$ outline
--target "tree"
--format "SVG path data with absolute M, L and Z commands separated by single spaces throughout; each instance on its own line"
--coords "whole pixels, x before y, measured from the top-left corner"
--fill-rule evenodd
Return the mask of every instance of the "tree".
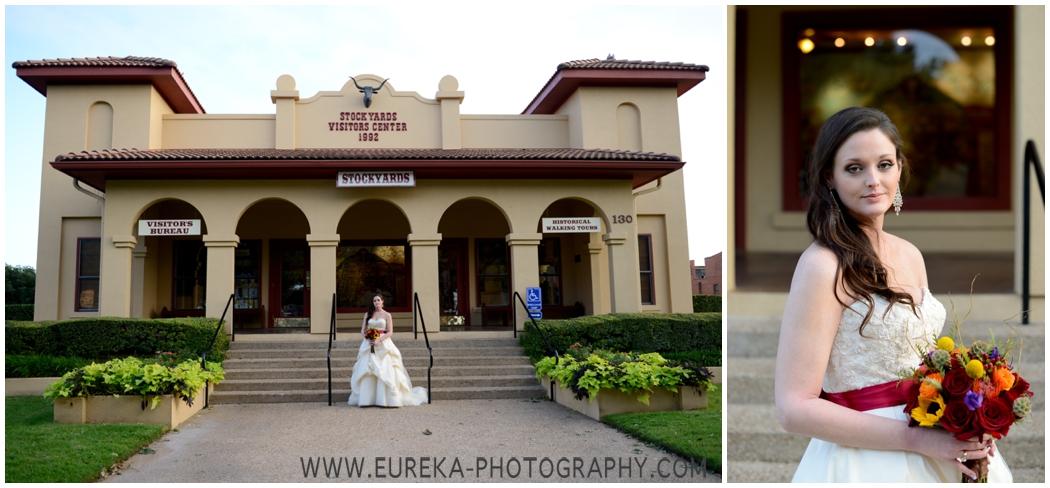
M 13 266 L 5 264 L 5 303 L 9 305 L 14 304 L 33 304 L 35 299 L 35 289 L 36 277 L 35 268 L 28 266 Z

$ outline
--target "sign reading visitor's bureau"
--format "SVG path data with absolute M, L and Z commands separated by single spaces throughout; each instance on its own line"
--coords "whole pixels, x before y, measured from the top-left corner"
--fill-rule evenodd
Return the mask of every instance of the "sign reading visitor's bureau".
M 600 217 L 589 217 L 585 218 L 542 218 L 543 233 L 581 233 L 600 232 Z
M 201 235 L 201 227 L 199 218 L 192 220 L 139 220 L 139 236 L 187 235 Z
M 393 172 L 375 171 L 366 171 L 362 172 L 339 172 L 337 178 L 337 187 L 415 187 L 414 171 L 397 171 Z

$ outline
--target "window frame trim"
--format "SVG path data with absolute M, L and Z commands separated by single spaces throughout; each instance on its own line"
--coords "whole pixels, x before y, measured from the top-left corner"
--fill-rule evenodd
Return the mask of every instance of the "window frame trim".
M 653 250 L 653 234 L 649 233 L 641 233 L 637 234 L 637 238 L 645 237 L 647 242 L 649 261 L 649 271 L 643 271 L 639 268 L 639 277 L 641 280 L 641 275 L 648 272 L 651 294 L 652 292 L 652 302 L 645 302 L 643 297 L 641 295 L 641 282 L 639 282 L 639 297 L 641 301 L 641 305 L 652 306 L 657 306 L 657 293 L 655 287 L 655 272 Z
M 801 145 L 800 66 L 801 57 L 794 38 L 799 28 L 839 28 L 854 29 L 879 28 L 918 29 L 936 27 L 953 27 L 973 24 L 992 25 L 996 32 L 995 53 L 995 160 L 997 183 L 995 197 L 924 197 L 904 195 L 908 209 L 920 211 L 1008 211 L 1012 209 L 1013 140 L 1013 110 L 1012 106 L 1015 26 L 1012 6 L 947 7 L 901 7 L 795 11 L 783 12 L 781 16 L 782 121 L 781 208 L 784 212 L 807 211 L 805 198 L 795 197 L 801 181 L 800 172 L 806 168 Z M 906 158 L 909 141 L 904 141 Z M 907 16 L 900 15 L 902 10 L 908 10 Z
M 99 272 L 101 272 L 102 263 L 101 262 L 101 237 L 77 237 L 77 245 L 75 271 L 74 313 L 85 312 L 100 312 L 100 306 L 93 309 L 81 309 L 80 306 L 81 281 L 84 277 L 80 273 L 81 256 L 82 252 L 82 241 L 93 240 L 99 241 Z M 95 297 L 96 305 L 100 305 L 101 279 L 100 275 L 94 276 L 99 282 L 98 296 Z

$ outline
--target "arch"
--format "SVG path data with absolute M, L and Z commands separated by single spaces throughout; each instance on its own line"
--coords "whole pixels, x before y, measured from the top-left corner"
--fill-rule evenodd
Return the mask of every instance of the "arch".
M 89 107 L 87 117 L 87 125 L 85 137 L 85 150 L 92 150 L 113 149 L 113 136 L 114 114 L 113 107 L 108 103 L 103 101 L 99 101 L 94 103 Z
M 634 151 L 642 151 L 641 117 L 638 107 L 631 103 L 621 103 L 616 110 L 617 138 L 617 148 L 621 150 Z
M 411 222 L 408 218 L 404 209 L 399 205 L 387 199 L 377 198 L 369 198 L 356 201 L 345 209 L 336 227 L 336 232 L 344 239 L 393 238 L 403 238 L 412 232 Z M 368 227 L 359 225 L 358 224 L 372 218 L 385 224 L 380 228 L 380 236 L 366 236 L 362 235 Z
M 607 214 L 602 207 L 591 200 L 583 197 L 573 196 L 568 196 L 555 199 L 548 203 L 537 219 L 537 228 L 536 232 L 541 232 L 542 218 L 550 216 L 569 217 L 589 217 L 596 216 L 600 217 L 606 232 L 611 228 L 611 223 Z M 552 211 L 552 207 L 559 202 L 574 202 L 572 201 L 580 202 L 590 207 L 593 212 L 589 215 L 583 215 L 582 207 L 571 207 L 572 214 L 558 215 L 547 215 Z
M 275 197 L 268 197 L 259 199 L 246 206 L 239 215 L 235 232 L 242 240 L 255 238 L 304 239 L 311 231 L 311 224 L 306 215 L 299 206 L 286 199 Z M 277 221 L 281 225 L 273 225 Z
M 498 237 L 504 237 L 514 231 L 512 222 L 507 213 L 500 205 L 489 199 L 482 197 L 466 197 L 453 202 L 443 211 L 437 227 L 437 232 L 442 234 L 443 238 L 452 236 L 461 237 L 495 237 L 495 235 L 480 236 L 476 235 L 479 231 L 489 234 L 499 234 Z M 502 223 L 506 227 L 497 227 L 486 232 L 483 226 L 478 226 L 475 222 L 489 218 L 489 223 Z M 469 220 L 455 218 L 466 215 L 471 215 L 475 223 L 471 224 Z
M 139 237 L 138 226 L 138 221 L 145 219 L 152 220 L 201 219 L 201 234 L 207 234 L 207 222 L 203 215 L 195 205 L 182 199 L 171 197 L 162 197 L 151 201 L 143 206 L 134 216 L 131 220 L 131 227 L 129 233 Z
M 410 222 L 401 207 L 385 199 L 374 199 L 370 198 L 357 201 L 345 210 L 338 223 L 336 229 L 341 241 L 335 252 L 335 278 L 337 307 L 340 313 L 364 312 L 370 302 L 373 292 L 383 295 L 387 310 L 394 312 L 411 311 L 411 258 L 408 236 L 411 232 Z

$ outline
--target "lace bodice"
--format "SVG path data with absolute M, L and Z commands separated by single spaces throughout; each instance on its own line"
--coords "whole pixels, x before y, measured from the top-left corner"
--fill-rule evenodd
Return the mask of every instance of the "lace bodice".
M 378 330 L 385 330 L 386 326 L 386 321 L 382 317 L 378 319 L 368 319 L 367 324 L 370 328 L 374 328 Z
M 882 297 L 874 297 L 875 310 L 864 330 L 864 338 L 858 333 L 860 325 L 868 309 L 866 302 L 859 301 L 843 311 L 839 327 L 834 340 L 823 382 L 824 392 L 835 393 L 853 390 L 898 379 L 896 373 L 910 367 L 917 367 L 921 359 L 915 345 L 932 344 L 944 325 L 946 313 L 942 304 L 934 298 L 929 290 L 923 286 L 921 304 L 917 307 L 918 317 L 913 313 L 909 305 L 896 303 L 884 317 L 888 302 Z

